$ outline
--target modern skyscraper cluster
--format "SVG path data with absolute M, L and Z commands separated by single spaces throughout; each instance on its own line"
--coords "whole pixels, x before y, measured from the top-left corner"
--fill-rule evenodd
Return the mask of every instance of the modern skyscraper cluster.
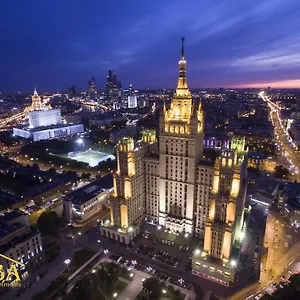
M 247 184 L 246 180 L 247 152 L 244 138 L 233 137 L 229 151 L 225 149 L 220 156 L 213 162 L 205 159 L 203 155 L 204 123 L 201 103 L 195 103 L 188 88 L 186 73 L 186 63 L 184 49 L 184 39 L 182 39 L 181 58 L 179 62 L 178 84 L 169 109 L 165 105 L 160 117 L 159 136 L 158 143 L 155 131 L 149 130 L 142 132 L 142 141 L 134 142 L 132 138 L 122 138 L 117 147 L 117 171 L 114 177 L 114 194 L 111 200 L 111 221 L 104 224 L 101 228 L 101 233 L 126 243 L 130 242 L 136 235 L 145 219 L 158 226 L 173 232 L 197 236 L 204 239 L 204 247 L 195 254 L 193 262 L 194 273 L 213 279 L 225 284 L 235 279 L 234 264 L 232 260 L 232 250 L 239 240 L 243 224 L 243 215 Z

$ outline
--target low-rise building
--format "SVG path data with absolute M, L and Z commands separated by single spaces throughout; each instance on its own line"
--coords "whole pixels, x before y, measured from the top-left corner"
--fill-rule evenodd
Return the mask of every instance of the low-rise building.
M 14 211 L 0 215 L 0 254 L 4 255 L 0 256 L 0 265 L 2 265 L 4 274 L 7 274 L 10 267 L 13 263 L 13 260 L 22 263 L 19 265 L 15 264 L 21 278 L 25 278 L 34 269 L 35 269 L 41 265 L 43 261 L 43 250 L 41 236 L 40 232 L 35 228 L 29 226 L 28 215 L 18 210 L 14 210 Z M 2 257 L 5 256 L 11 259 L 11 260 Z
M 265 168 L 266 163 L 267 159 L 267 155 L 263 153 L 259 152 L 249 152 L 248 155 L 248 167 L 252 167 L 256 168 L 260 170 L 264 170 Z
M 65 219 L 69 222 L 77 221 L 78 222 L 82 222 L 88 219 L 94 215 L 102 209 L 105 204 L 109 201 L 113 188 L 113 176 L 109 174 L 101 178 L 96 180 L 91 183 L 80 188 L 67 195 L 63 199 L 63 212 Z
M 57 125 L 52 125 L 41 127 L 32 128 L 28 127 L 19 128 L 17 127 L 13 128 L 13 135 L 21 137 L 27 139 L 32 139 L 33 141 L 46 140 L 52 139 L 61 138 L 74 135 L 79 133 L 83 133 L 84 131 L 83 124 L 59 124 Z
M 278 195 L 279 185 L 278 181 L 273 179 L 269 179 L 268 177 L 264 177 L 256 180 L 254 184 L 250 185 L 248 189 L 248 201 L 252 204 L 259 205 L 265 208 L 269 208 L 276 199 L 277 199 Z

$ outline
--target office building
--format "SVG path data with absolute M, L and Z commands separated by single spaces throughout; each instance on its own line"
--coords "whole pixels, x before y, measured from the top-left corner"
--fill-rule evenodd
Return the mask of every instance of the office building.
M 34 141 L 45 140 L 62 138 L 82 133 L 84 132 L 84 129 L 83 124 L 76 124 L 68 125 L 62 124 L 60 125 L 50 126 L 34 128 L 13 128 L 13 132 L 14 136 L 18 136 L 27 139 L 31 139 Z
M 29 120 L 28 126 L 21 126 L 13 128 L 13 134 L 17 136 L 35 141 L 51 139 L 60 138 L 65 137 L 84 132 L 83 124 L 62 124 L 61 113 L 61 109 L 50 109 L 50 107 L 43 104 L 40 97 L 35 88 L 32 98 L 32 104 L 26 109 Z
M 110 199 L 111 194 L 113 189 L 113 176 L 109 174 L 86 185 L 78 189 L 67 195 L 63 199 L 63 207 L 64 215 L 65 219 L 69 222 L 82 222 L 87 220 L 93 216 L 103 208 L 107 203 Z
M 45 110 L 35 111 L 28 112 L 29 124 L 29 128 L 34 128 L 46 126 L 53 125 L 61 124 L 62 122 L 60 109 L 53 109 L 49 110 Z
M 137 96 L 135 95 L 132 95 L 128 96 L 128 108 L 137 108 Z
M 109 70 L 108 77 L 107 75 L 106 92 L 106 97 L 108 101 L 114 101 L 118 99 L 120 95 L 121 87 L 121 82 L 119 81 L 117 81 L 117 77 L 116 73 L 112 70 Z
M 97 99 L 97 91 L 96 82 L 94 77 L 92 77 L 88 82 L 88 97 L 93 100 Z

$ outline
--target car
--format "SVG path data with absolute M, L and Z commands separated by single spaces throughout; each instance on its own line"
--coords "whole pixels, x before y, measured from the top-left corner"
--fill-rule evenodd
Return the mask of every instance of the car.
M 277 283 L 275 282 L 271 284 L 271 287 L 276 287 Z

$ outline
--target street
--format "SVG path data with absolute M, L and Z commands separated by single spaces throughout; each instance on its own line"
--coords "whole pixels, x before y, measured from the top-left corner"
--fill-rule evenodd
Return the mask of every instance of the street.
M 287 131 L 283 127 L 282 122 L 280 118 L 280 108 L 274 103 L 266 96 L 262 93 L 258 94 L 268 105 L 271 110 L 270 115 L 274 129 L 276 139 L 278 148 L 282 156 L 286 158 L 290 162 L 291 168 L 290 170 L 292 174 L 294 179 L 300 181 L 300 175 L 298 171 L 300 167 L 300 160 L 296 148 L 292 142 L 290 137 Z
M 299 268 L 300 264 L 297 265 L 298 261 L 300 258 L 300 243 L 298 233 L 284 224 L 279 212 L 272 208 L 269 212 L 267 220 L 264 243 L 264 247 L 267 248 L 267 253 L 266 260 L 261 264 L 260 283 L 255 284 L 249 289 L 242 290 L 227 299 L 234 300 L 254 299 L 258 295 L 262 295 L 271 291 L 271 284 L 275 283 L 279 283 L 281 277 L 284 276 L 286 277 L 290 275 L 289 270 Z

